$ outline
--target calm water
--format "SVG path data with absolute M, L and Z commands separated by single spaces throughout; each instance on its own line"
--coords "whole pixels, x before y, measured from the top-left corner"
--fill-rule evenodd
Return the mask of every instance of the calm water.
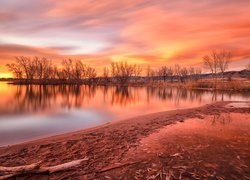
M 74 85 L 46 86 L 33 85 L 31 86 L 25 86 L 9 85 L 0 81 L 0 146 L 18 143 L 47 136 L 93 127 L 114 120 L 124 119 L 140 115 L 161 111 L 188 108 L 200 106 L 215 101 L 239 100 L 241 101 L 250 100 L 250 93 L 215 93 L 208 91 L 195 91 L 173 88 L 122 87 L 87 86 L 83 85 L 79 86 Z

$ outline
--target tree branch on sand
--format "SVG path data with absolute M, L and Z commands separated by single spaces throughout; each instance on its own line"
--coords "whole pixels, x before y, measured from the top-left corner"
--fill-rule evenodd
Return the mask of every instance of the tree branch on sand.
M 41 173 L 46 173 L 50 174 L 56 172 L 66 170 L 73 167 L 80 165 L 83 161 L 87 161 L 88 159 L 89 158 L 85 158 L 83 159 L 76 160 L 66 163 L 60 164 L 55 166 L 45 167 L 41 166 L 41 161 L 28 165 L 19 166 L 13 167 L 8 167 L 0 166 L 0 173 L 2 173 L 5 175 L 0 176 L 0 180 L 12 177 L 19 175 L 30 173 L 38 174 Z

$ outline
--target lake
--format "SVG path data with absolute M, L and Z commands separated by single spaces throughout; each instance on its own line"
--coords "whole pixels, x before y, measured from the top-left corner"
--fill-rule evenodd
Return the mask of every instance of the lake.
M 227 93 L 197 90 L 189 90 L 177 88 L 135 87 L 100 86 L 74 85 L 49 85 L 45 86 L 39 85 L 11 85 L 4 82 L 0 82 L 0 95 L 1 99 L 0 104 L 0 146 L 15 144 L 40 138 L 88 128 L 107 123 L 111 121 L 124 119 L 146 114 L 163 111 L 179 109 L 196 107 L 216 101 L 250 101 L 250 93 L 237 93 L 227 92 Z

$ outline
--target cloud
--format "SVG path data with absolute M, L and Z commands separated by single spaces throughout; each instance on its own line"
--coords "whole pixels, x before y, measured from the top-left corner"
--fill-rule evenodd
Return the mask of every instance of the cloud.
M 245 0 L 216 0 L 212 1 L 178 0 L 174 1 L 156 0 L 135 0 L 119 1 L 115 0 L 99 1 L 87 0 L 83 1 L 79 0 L 38 0 L 35 2 L 32 0 L 15 0 L 11 1 L 7 0 L 0 0 L 0 36 L 2 37 L 0 41 L 0 64 L 8 62 L 18 55 L 45 56 L 55 60 L 57 63 L 61 59 L 69 57 L 78 58 L 85 58 L 86 62 L 96 67 L 101 68 L 113 61 L 117 61 L 126 60 L 132 63 L 138 63 L 143 65 L 149 63 L 156 67 L 162 64 L 167 65 L 172 65 L 178 63 L 186 65 L 200 64 L 204 55 L 215 49 L 228 49 L 232 51 L 235 61 L 249 58 L 250 54 L 250 49 L 248 45 L 250 40 L 250 28 L 249 17 L 250 2 Z

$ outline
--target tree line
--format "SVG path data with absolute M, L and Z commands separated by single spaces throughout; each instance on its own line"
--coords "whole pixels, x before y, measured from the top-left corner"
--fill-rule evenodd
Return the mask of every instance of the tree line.
M 44 57 L 30 57 L 20 56 L 15 58 L 15 62 L 7 65 L 8 69 L 12 72 L 14 77 L 20 80 L 25 80 L 31 82 L 34 80 L 46 81 L 51 80 L 60 80 L 74 82 L 93 82 L 99 80 L 106 82 L 115 82 L 119 83 L 124 84 L 133 79 L 135 80 L 142 77 L 143 68 L 135 64 L 130 64 L 126 62 L 113 62 L 108 66 L 104 68 L 102 74 L 98 77 L 96 69 L 85 64 L 79 60 L 66 59 L 61 62 L 61 65 L 56 65 L 52 63 L 52 61 Z M 146 71 L 147 80 L 151 81 L 160 80 L 174 82 L 198 81 L 202 76 L 202 69 L 199 67 L 183 67 L 177 64 L 173 66 L 162 66 L 157 69 L 151 69 L 149 65 Z M 228 51 L 220 51 L 218 52 L 214 51 L 209 54 L 203 57 L 203 61 L 205 68 L 209 70 L 214 77 L 219 73 L 224 74 L 232 57 L 231 53 Z

